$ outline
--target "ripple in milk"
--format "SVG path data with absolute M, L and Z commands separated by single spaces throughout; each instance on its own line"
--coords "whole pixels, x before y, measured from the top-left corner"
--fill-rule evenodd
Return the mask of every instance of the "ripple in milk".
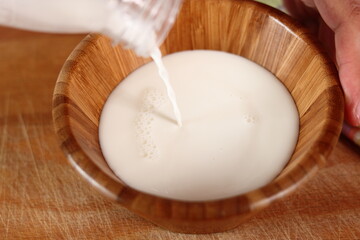
M 106 102 L 101 115 L 99 131 L 100 144 L 105 158 L 115 174 L 127 184 L 135 189 L 167 198 L 189 201 L 216 200 L 247 192 L 265 185 L 279 174 L 290 158 L 297 141 L 299 121 L 297 109 L 289 92 L 275 76 L 260 66 L 244 58 L 223 52 L 204 50 L 178 52 L 162 58 L 168 71 L 182 116 L 182 127 L 178 126 L 174 117 L 172 106 L 167 97 L 165 88 L 154 63 L 149 63 L 132 73 L 114 89 Z

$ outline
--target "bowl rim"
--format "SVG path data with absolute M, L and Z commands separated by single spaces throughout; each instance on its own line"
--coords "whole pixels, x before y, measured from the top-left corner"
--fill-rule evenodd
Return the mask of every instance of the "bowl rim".
M 93 41 L 104 37 L 98 34 L 90 34 L 79 43 L 68 58 L 59 75 L 55 88 L 53 98 L 53 119 L 56 135 L 57 135 L 62 149 L 65 153 L 72 166 L 81 174 L 84 179 L 105 195 L 119 202 L 125 207 L 146 218 L 148 213 L 133 205 L 132 202 L 135 196 L 152 201 L 159 201 L 169 204 L 184 204 L 188 206 L 213 203 L 222 205 L 228 201 L 236 202 L 236 204 L 241 205 L 237 211 L 237 215 L 246 214 L 251 212 L 251 215 L 268 206 L 273 202 L 287 196 L 315 174 L 319 168 L 325 164 L 327 158 L 335 146 L 341 131 L 341 124 L 335 125 L 331 124 L 331 141 L 329 145 L 324 146 L 321 140 L 325 137 L 329 140 L 329 132 L 320 133 L 317 139 L 311 147 L 312 151 L 307 152 L 301 157 L 299 168 L 303 171 L 302 175 L 294 172 L 298 170 L 298 166 L 289 171 L 288 175 L 294 174 L 293 184 L 286 186 L 281 186 L 274 180 L 262 187 L 243 194 L 228 198 L 206 201 L 188 201 L 169 199 L 141 192 L 130 187 L 123 185 L 106 174 L 95 164 L 88 157 L 82 150 L 73 135 L 68 118 L 60 117 L 61 114 L 67 115 L 66 108 L 62 109 L 59 115 L 59 92 L 67 91 L 66 87 L 58 85 L 67 81 L 72 72 L 76 67 L 77 63 L 76 59 L 85 51 Z M 258 2 L 247 0 L 243 0 L 244 4 L 249 4 L 267 14 L 286 28 L 293 34 L 302 39 L 315 49 L 324 65 L 325 70 L 328 73 L 327 78 L 335 79 L 338 83 L 336 87 L 341 90 L 333 93 L 339 100 L 340 106 L 329 111 L 333 119 L 338 119 L 342 123 L 344 110 L 343 101 L 343 95 L 340 87 L 336 67 L 325 54 L 324 56 L 324 50 L 317 40 L 301 25 L 289 16 L 278 10 Z M 234 215 L 225 215 L 216 218 L 230 218 Z M 97 178 L 103 179 L 97 182 L 93 175 L 95 171 Z M 329 129 L 331 123 L 327 122 L 325 129 Z M 235 3 L 239 0 L 224 0 Z M 198 221 L 196 220 L 185 218 L 189 221 Z M 170 218 L 170 216 L 162 216 L 165 218 Z M 62 129 L 61 134 L 58 129 Z

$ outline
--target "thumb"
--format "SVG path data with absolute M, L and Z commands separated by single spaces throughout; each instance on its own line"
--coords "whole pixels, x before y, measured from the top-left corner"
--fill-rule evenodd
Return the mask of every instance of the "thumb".
M 339 1 L 329 0 L 313 0 L 312 6 L 316 7 L 324 21 L 335 33 L 335 43 L 336 59 L 339 70 L 339 75 L 341 83 L 345 96 L 345 118 L 351 125 L 358 126 L 360 125 L 360 0 L 343 0 Z
M 360 126 L 360 0 L 284 0 L 285 5 L 292 15 L 300 19 L 307 21 L 320 23 L 319 30 L 319 38 L 332 56 L 332 51 L 335 47 L 336 60 L 339 71 L 339 75 L 341 83 L 345 96 L 345 118 L 351 125 Z M 321 16 L 326 25 L 321 25 L 322 21 L 317 21 L 317 16 L 309 8 L 317 10 Z
M 339 75 L 345 96 L 345 119 L 352 125 L 356 126 L 360 126 L 360 19 L 358 14 L 357 18 L 359 18 L 357 25 L 351 21 L 349 22 L 345 22 L 336 29 L 335 30 L 335 37 L 336 57 L 338 65 L 339 71 Z

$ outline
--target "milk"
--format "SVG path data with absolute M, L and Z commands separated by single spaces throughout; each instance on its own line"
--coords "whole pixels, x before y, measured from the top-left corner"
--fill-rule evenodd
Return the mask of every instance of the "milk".
M 144 192 L 168 198 L 189 201 L 215 200 L 247 192 L 265 185 L 277 176 L 288 162 L 297 141 L 299 121 L 296 107 L 291 96 L 283 85 L 271 73 L 254 63 L 238 56 L 222 52 L 200 50 L 181 52 L 163 57 L 164 64 L 169 73 L 182 116 L 182 127 L 177 126 L 172 105 L 167 96 L 166 88 L 159 77 L 155 63 L 149 63 L 132 73 L 114 89 L 104 106 L 100 119 L 99 136 L 102 152 L 110 167 L 119 178 L 131 187 Z

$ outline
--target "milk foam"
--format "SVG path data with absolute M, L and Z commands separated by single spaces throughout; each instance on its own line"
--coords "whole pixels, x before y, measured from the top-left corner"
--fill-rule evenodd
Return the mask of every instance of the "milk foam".
M 141 191 L 169 198 L 190 201 L 213 200 L 232 196 L 250 191 L 264 185 L 276 177 L 286 164 L 292 153 L 297 140 L 299 120 L 297 110 L 292 98 L 286 89 L 271 73 L 254 63 L 241 57 L 223 52 L 198 50 L 181 52 L 164 57 L 163 61 L 170 74 L 172 83 L 182 115 L 182 128 L 178 127 L 175 122 L 172 104 L 167 97 L 167 90 L 160 79 L 155 63 L 149 63 L 135 71 L 117 86 L 108 99 L 101 114 L 99 133 L 101 147 L 106 160 L 117 176 L 130 186 Z
M 154 159 L 159 158 L 159 154 L 157 149 L 157 145 L 153 138 L 151 134 L 152 130 L 152 126 L 154 121 L 154 116 L 155 110 L 160 108 L 164 103 L 165 98 L 163 94 L 155 89 L 148 89 L 144 91 L 140 104 L 139 111 L 135 119 L 134 126 L 136 138 L 137 142 L 136 143 L 138 147 L 139 157 L 147 159 Z

